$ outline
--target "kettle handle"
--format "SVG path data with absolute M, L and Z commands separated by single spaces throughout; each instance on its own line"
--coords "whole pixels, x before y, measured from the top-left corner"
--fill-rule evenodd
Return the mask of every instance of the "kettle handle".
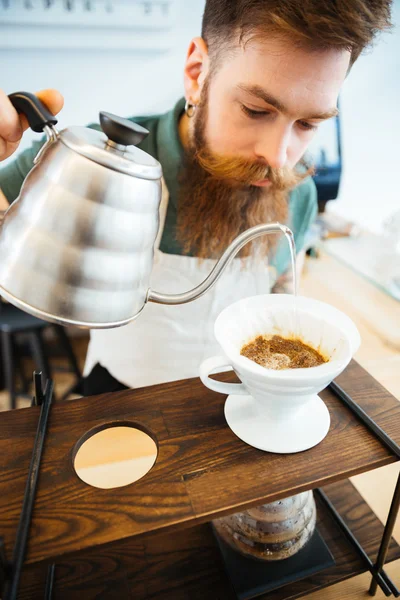
M 43 132 L 46 126 L 53 126 L 57 124 L 57 120 L 48 110 L 45 106 L 34 94 L 27 92 L 17 92 L 9 95 L 8 97 L 15 109 L 26 116 L 30 127 L 33 131 L 39 133 Z

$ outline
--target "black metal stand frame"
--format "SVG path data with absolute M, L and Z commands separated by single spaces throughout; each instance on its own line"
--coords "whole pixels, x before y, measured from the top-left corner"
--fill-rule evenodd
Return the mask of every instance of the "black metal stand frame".
M 40 406 L 41 408 L 28 476 L 24 494 L 22 509 L 20 516 L 12 558 L 11 562 L 7 560 L 3 539 L 0 540 L 0 593 L 2 600 L 16 600 L 17 598 L 21 574 L 26 552 L 26 548 L 28 540 L 35 501 L 41 462 L 53 397 L 54 383 L 48 379 L 44 392 L 42 385 L 42 374 L 34 372 L 34 383 L 35 395 L 30 406 Z M 49 569 L 46 583 L 45 600 L 51 600 L 54 580 L 54 564 Z
M 35 395 L 32 402 L 32 406 L 41 406 L 40 413 L 19 523 L 11 562 L 7 560 L 3 539 L 0 537 L 0 595 L 3 600 L 17 600 L 18 589 L 27 546 L 35 500 L 42 456 L 53 397 L 54 383 L 48 379 L 44 392 L 42 385 L 42 374 L 35 372 L 34 377 Z M 394 527 L 400 508 L 400 475 L 399 475 L 393 496 L 376 561 L 372 561 L 324 492 L 320 489 L 315 490 L 316 494 L 327 507 L 331 515 L 359 555 L 367 569 L 372 573 L 372 579 L 368 594 L 375 596 L 378 585 L 387 597 L 391 596 L 400 597 L 400 592 L 385 571 L 384 566 Z M 346 406 L 381 443 L 400 460 L 400 448 L 350 396 L 336 383 L 332 382 L 329 387 Z M 45 600 L 52 600 L 55 574 L 55 564 L 51 564 L 48 569 L 44 596 Z
M 373 563 L 359 543 L 357 539 L 343 520 L 324 492 L 320 489 L 316 490 L 317 496 L 323 501 L 333 517 L 363 561 L 366 567 L 372 573 L 372 579 L 369 591 L 370 596 L 375 596 L 378 585 L 387 597 L 393 594 L 396 598 L 400 597 L 400 591 L 392 581 L 383 568 L 392 537 L 395 524 L 400 508 L 400 474 L 399 474 L 393 495 L 380 546 L 375 563 Z M 393 454 L 400 460 L 400 446 L 389 437 L 383 429 L 378 426 L 375 422 L 336 382 L 332 382 L 329 387 L 348 409 L 352 411 L 368 430 Z
M 367 570 L 371 573 L 372 579 L 368 594 L 375 596 L 378 585 L 387 597 L 392 595 L 396 598 L 400 596 L 400 592 L 394 583 L 385 571 L 384 566 L 400 505 L 400 475 L 399 475 L 382 538 L 376 561 L 372 561 L 353 533 L 322 489 L 314 490 L 315 494 L 324 504 L 328 512 L 358 554 Z M 340 400 L 386 448 L 400 460 L 400 447 L 385 432 L 336 382 L 332 382 L 329 387 Z M 222 554 L 224 564 L 233 585 L 234 573 L 230 577 L 230 566 Z M 255 598 L 249 588 L 249 595 L 245 596 L 243 592 L 241 597 Z M 283 585 L 277 580 L 275 589 Z

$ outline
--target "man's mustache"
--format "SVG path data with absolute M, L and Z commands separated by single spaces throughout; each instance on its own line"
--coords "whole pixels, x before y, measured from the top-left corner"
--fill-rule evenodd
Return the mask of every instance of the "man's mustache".
M 250 161 L 239 157 L 219 155 L 210 152 L 206 149 L 198 149 L 195 155 L 195 158 L 200 166 L 210 175 L 214 178 L 222 181 L 234 188 L 248 187 L 264 179 L 268 179 L 271 183 L 271 187 L 276 190 L 288 190 L 295 187 L 304 179 L 311 174 L 311 170 L 302 173 L 292 168 L 285 167 L 277 169 L 256 161 Z

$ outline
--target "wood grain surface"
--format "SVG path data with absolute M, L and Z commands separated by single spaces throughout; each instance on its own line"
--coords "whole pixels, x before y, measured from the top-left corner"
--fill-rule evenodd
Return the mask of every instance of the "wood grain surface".
M 27 557 L 28 564 L 57 558 L 153 532 L 175 532 L 178 537 L 183 529 L 209 521 L 213 518 L 340 480 L 355 474 L 391 463 L 395 460 L 352 415 L 328 389 L 321 394 L 331 413 L 331 429 L 325 440 L 310 451 L 289 455 L 279 455 L 262 452 L 243 444 L 227 427 L 223 413 L 224 397 L 204 388 L 197 379 L 56 404 L 52 409 Z M 111 490 L 99 490 L 84 484 L 73 471 L 73 458 L 76 443 L 89 430 L 111 421 L 138 424 L 158 441 L 159 453 L 155 466 L 144 478 L 127 487 Z M 38 415 L 36 407 L 2 414 L 0 426 L 0 533 L 5 536 L 8 552 L 12 549 L 22 500 Z M 400 444 L 400 404 L 357 364 L 353 362 L 337 381 Z M 220 379 L 232 380 L 232 374 L 223 374 Z
M 143 600 L 233 600 L 234 596 L 209 525 L 205 524 L 177 532 L 144 538 L 135 538 L 77 555 L 74 559 L 57 563 L 54 596 L 57 600 L 90 600 L 94 599 Z M 260 597 L 260 600 L 275 600 L 294 599 L 362 572 L 364 568 L 351 546 L 337 528 L 323 506 L 318 504 L 319 528 L 335 557 L 336 565 L 312 576 Z M 349 481 L 344 481 L 328 486 L 324 489 L 370 555 L 375 556 L 383 527 Z M 23 582 L 19 596 L 20 600 L 42 600 L 46 573 L 45 566 L 35 565 L 24 571 Z M 400 556 L 400 548 L 393 542 L 389 555 L 390 561 Z

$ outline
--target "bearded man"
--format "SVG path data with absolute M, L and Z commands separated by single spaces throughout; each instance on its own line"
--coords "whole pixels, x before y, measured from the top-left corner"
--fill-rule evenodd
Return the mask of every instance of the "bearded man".
M 220 254 L 238 234 L 256 224 L 278 221 L 292 228 L 296 242 L 298 272 L 303 262 L 305 236 L 317 213 L 316 189 L 308 171 L 302 163 L 303 156 L 321 123 L 337 114 L 337 100 L 341 86 L 353 63 L 379 32 L 390 26 L 390 0 L 207 0 L 202 25 L 202 36 L 191 40 L 184 68 L 185 97 L 168 114 L 131 118 L 151 132 L 140 147 L 160 161 L 164 173 L 160 228 L 151 283 L 152 289 L 167 293 L 183 292 L 199 284 L 211 270 Z M 220 311 L 232 302 L 251 295 L 291 290 L 289 250 L 284 239 L 268 236 L 245 248 L 212 290 L 192 304 L 177 306 L 148 305 L 139 319 L 118 330 L 92 331 L 85 370 L 85 394 L 89 395 L 197 376 L 200 362 L 217 351 L 212 325 Z M 41 145 L 37 143 L 0 172 L 1 204 L 14 201 Z M 3 93 L 0 100 L 0 159 L 9 156 L 16 148 L 26 123 L 13 109 Z M 52 112 L 58 113 L 63 99 L 54 91 L 49 90 L 38 94 Z

